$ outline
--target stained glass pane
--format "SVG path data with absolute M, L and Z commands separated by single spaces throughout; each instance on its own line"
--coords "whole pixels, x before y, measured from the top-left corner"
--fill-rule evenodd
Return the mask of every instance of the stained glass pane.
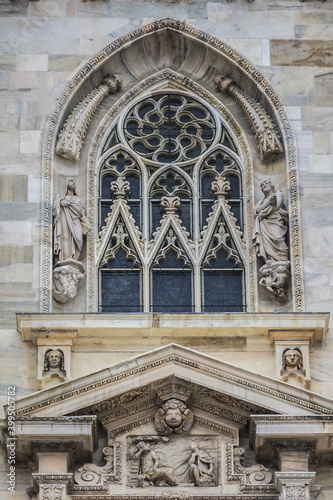
M 107 264 L 106 267 L 111 268 L 116 268 L 123 269 L 125 268 L 132 269 L 134 268 L 134 264 L 133 260 L 127 259 L 126 258 L 126 254 L 124 250 L 120 249 L 116 252 L 115 259 L 110 259 Z M 135 266 L 138 267 L 138 265 Z
M 224 268 L 231 269 L 235 268 L 236 262 L 235 264 L 235 260 L 231 259 L 228 259 L 228 254 L 224 249 L 220 249 L 217 253 L 217 258 L 214 258 L 209 261 L 209 267 L 215 269 L 219 269 Z
M 111 182 L 116 180 L 116 176 L 107 174 L 109 175 L 104 175 L 102 179 L 101 192 L 101 197 L 104 199 L 111 199 L 113 195 L 111 193 L 110 188 Z
M 159 260 L 158 264 L 157 265 L 153 267 L 158 267 L 166 269 L 175 268 L 183 269 L 185 265 L 183 259 L 177 259 L 177 255 L 174 251 L 170 250 L 166 255 L 166 258 L 164 259 Z
M 207 202 L 202 202 L 201 209 L 201 230 L 207 223 L 206 221 L 208 217 L 210 212 L 212 211 L 212 208 L 213 202 L 211 201 Z
M 228 196 L 229 199 L 236 199 L 240 197 L 239 180 L 237 176 L 228 174 L 226 175 L 225 176 L 226 180 L 230 183 L 230 187 L 231 189 Z
M 231 212 L 233 213 L 237 220 L 237 225 L 241 227 L 242 229 L 242 222 L 241 211 L 241 207 L 240 202 L 234 201 L 230 201 L 229 204 L 231 208 Z
M 134 217 L 136 225 L 140 228 L 141 228 L 141 219 L 140 202 L 133 202 L 129 201 L 128 204 L 130 206 L 130 210 L 133 217 Z
M 192 308 L 191 271 L 153 271 L 152 275 L 153 289 L 153 300 L 152 309 L 154 312 L 177 313 L 188 313 L 192 312 Z
M 202 192 L 202 198 L 212 198 L 211 187 L 212 182 L 216 180 L 215 179 L 216 176 L 212 174 L 207 174 L 209 175 L 204 175 L 202 178 L 202 188 L 201 186 Z
M 128 197 L 131 198 L 140 198 L 140 180 L 137 176 L 133 175 L 128 175 L 124 178 L 130 183 L 130 193 Z
M 140 312 L 140 271 L 123 272 L 121 271 L 101 271 L 102 304 L 102 312 Z
M 204 312 L 239 312 L 243 311 L 243 275 L 242 271 L 235 272 L 225 271 L 204 271 L 203 275 L 204 285 Z

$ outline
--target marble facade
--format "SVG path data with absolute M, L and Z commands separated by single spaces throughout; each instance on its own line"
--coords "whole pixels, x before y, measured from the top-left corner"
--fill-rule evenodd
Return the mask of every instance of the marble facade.
M 100 1 L 66 0 L 2 1 L 0 7 L 0 253 L 1 405 L 0 498 L 6 500 L 52 500 L 142 498 L 184 499 L 207 498 L 332 500 L 333 494 L 333 340 L 332 327 L 333 255 L 330 241 L 333 225 L 333 92 L 332 81 L 333 39 L 333 0 L 260 0 Z M 247 313 L 205 314 L 106 314 L 97 312 L 98 291 L 94 263 L 104 236 L 97 233 L 94 181 L 102 136 L 133 100 L 167 86 L 197 95 L 228 121 L 242 148 L 246 184 L 247 230 L 238 245 L 247 262 Z M 261 182 L 270 177 L 283 194 L 289 216 L 290 261 L 285 260 L 286 283 L 280 286 L 258 286 L 263 276 L 251 240 L 254 206 L 262 199 Z M 90 227 L 75 258 L 76 272 L 65 266 L 63 276 L 76 282 L 64 284 L 53 260 L 51 204 L 66 178 L 74 178 Z M 57 301 L 52 288 L 55 278 L 60 283 Z M 168 405 L 174 409 L 175 423 L 166 416 Z

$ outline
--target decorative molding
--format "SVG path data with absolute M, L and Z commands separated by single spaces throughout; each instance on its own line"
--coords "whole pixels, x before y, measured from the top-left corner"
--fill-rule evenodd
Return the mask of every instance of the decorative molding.
M 234 474 L 243 475 L 244 480 L 244 484 L 256 485 L 268 485 L 272 480 L 272 473 L 266 468 L 262 465 L 258 464 L 254 464 L 249 467 L 243 467 L 241 463 L 244 459 L 244 455 L 245 451 L 244 448 L 238 447 L 233 448 L 234 462 Z
M 118 443 L 113 443 L 108 446 L 104 447 L 102 451 L 106 461 L 105 466 L 100 466 L 90 463 L 84 464 L 84 466 L 79 468 L 74 474 L 74 481 L 80 486 L 85 486 L 89 488 L 96 485 L 106 486 L 110 482 L 121 482 L 121 445 Z M 75 485 L 73 489 L 77 489 Z
M 261 160 L 269 160 L 273 157 L 284 153 L 284 149 L 280 132 L 273 120 L 257 100 L 253 98 L 247 93 L 240 89 L 234 81 L 227 76 L 222 75 L 216 78 L 214 82 L 218 91 L 231 95 L 241 107 L 249 121 L 256 138 Z
M 333 415 L 333 411 L 323 407 L 287 394 L 284 394 L 279 391 L 268 388 L 252 382 L 207 366 L 181 357 L 177 355 L 171 355 L 151 363 L 145 364 L 139 367 L 131 369 L 124 373 L 110 377 L 101 381 L 85 386 L 84 393 L 112 384 L 116 381 L 131 377 L 168 363 L 176 363 L 190 367 L 201 373 L 207 373 L 221 379 L 227 380 L 234 383 L 251 389 L 259 393 L 264 393 L 285 401 L 292 403 L 319 413 L 319 417 L 324 414 L 329 415 Z M 17 415 L 24 415 L 32 411 L 36 411 L 41 408 L 66 400 L 80 394 L 83 390 L 83 388 L 66 392 L 59 396 L 53 397 L 45 401 L 45 400 L 17 411 Z M 301 419 L 307 417 L 300 417 Z M 273 419 L 276 417 L 270 417 Z
M 80 157 L 80 153 L 88 126 L 94 113 L 98 106 L 109 93 L 113 93 L 117 91 L 121 88 L 122 78 L 118 75 L 112 75 L 104 80 L 101 85 L 89 93 L 74 109 L 67 118 L 59 135 L 55 150 L 56 154 L 72 161 L 78 161 Z
M 218 407 L 215 405 L 210 404 L 204 401 L 198 399 L 194 399 L 191 403 L 191 407 L 199 409 L 211 414 L 242 424 L 243 425 L 247 425 L 248 421 L 247 417 L 231 411 L 227 409 Z

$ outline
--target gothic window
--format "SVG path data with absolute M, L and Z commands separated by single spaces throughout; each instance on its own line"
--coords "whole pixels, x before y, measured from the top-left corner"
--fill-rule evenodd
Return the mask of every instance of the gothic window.
M 243 237 L 243 174 L 235 140 L 217 113 L 194 97 L 171 92 L 152 94 L 134 105 L 114 124 L 103 146 L 99 172 L 99 223 L 100 231 L 97 246 L 100 291 L 99 310 L 103 312 L 153 312 L 176 313 L 207 312 L 236 312 L 245 310 L 245 245 Z

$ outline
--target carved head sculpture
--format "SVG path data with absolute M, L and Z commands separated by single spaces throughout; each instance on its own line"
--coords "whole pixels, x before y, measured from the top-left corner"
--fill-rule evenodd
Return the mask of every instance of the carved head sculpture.
M 276 192 L 276 189 L 274 183 L 273 185 L 270 178 L 267 178 L 262 181 L 260 185 L 262 192 L 265 194 L 271 191 L 274 192 Z
M 44 371 L 65 371 L 64 368 L 64 356 L 63 352 L 59 349 L 50 349 L 45 353 L 44 364 Z
M 282 368 L 281 372 L 286 371 L 290 372 L 297 371 L 304 373 L 303 366 L 303 358 L 301 350 L 299 348 L 295 347 L 296 348 L 287 348 L 283 351 L 282 358 Z
M 179 434 L 190 430 L 193 424 L 193 413 L 187 408 L 186 404 L 179 400 L 174 398 L 173 398 L 166 401 L 156 413 L 155 418 L 155 426 L 159 434 L 166 435 L 173 433 Z
M 69 190 L 73 192 L 73 195 L 77 196 L 75 180 L 71 177 L 69 177 L 65 179 L 64 189 L 64 193 L 65 195 L 69 193 L 68 192 Z

